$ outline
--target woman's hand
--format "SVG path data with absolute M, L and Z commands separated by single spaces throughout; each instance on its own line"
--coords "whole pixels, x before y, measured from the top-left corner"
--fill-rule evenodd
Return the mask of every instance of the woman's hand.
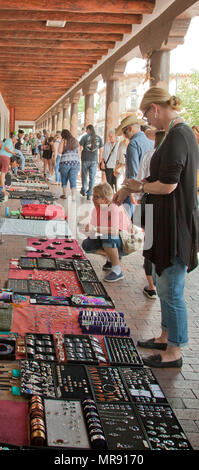
M 141 182 L 133 179 L 125 179 L 122 185 L 124 189 L 129 190 L 131 192 L 136 192 L 134 193 L 140 192 L 140 188 Z
M 121 188 L 118 192 L 115 193 L 113 197 L 112 202 L 119 206 L 123 203 L 126 198 L 130 193 L 130 191 L 129 190 L 125 188 Z

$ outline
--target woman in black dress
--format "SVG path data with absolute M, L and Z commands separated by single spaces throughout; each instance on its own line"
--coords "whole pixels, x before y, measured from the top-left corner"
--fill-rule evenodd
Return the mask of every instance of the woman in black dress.
M 159 130 L 164 129 L 166 132 L 165 137 L 152 156 L 150 167 L 150 175 L 146 180 L 141 182 L 131 179 L 126 180 L 123 187 L 114 197 L 115 203 L 121 204 L 125 197 L 132 192 L 139 192 L 148 193 L 148 203 L 153 205 L 153 218 L 151 226 L 145 226 L 145 234 L 147 243 L 147 231 L 153 229 L 153 237 L 151 245 L 144 249 L 144 256 L 153 263 L 156 286 L 161 306 L 161 332 L 159 337 L 150 339 L 146 341 L 139 341 L 138 345 L 145 348 L 158 349 L 161 353 L 144 359 L 144 363 L 151 367 L 182 367 L 182 361 L 181 348 L 188 343 L 187 312 L 184 297 L 185 274 L 198 266 L 197 254 L 198 250 L 198 214 L 197 191 L 197 170 L 199 158 L 198 147 L 193 131 L 178 114 L 180 99 L 170 95 L 167 90 L 157 87 L 152 87 L 145 94 L 141 102 L 140 108 L 149 124 Z

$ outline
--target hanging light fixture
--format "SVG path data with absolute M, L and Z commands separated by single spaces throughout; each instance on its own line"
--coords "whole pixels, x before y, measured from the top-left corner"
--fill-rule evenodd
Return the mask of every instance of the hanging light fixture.
M 56 27 L 60 28 L 65 26 L 66 22 L 67 21 L 51 20 L 47 20 L 46 22 L 46 26 L 51 27 Z

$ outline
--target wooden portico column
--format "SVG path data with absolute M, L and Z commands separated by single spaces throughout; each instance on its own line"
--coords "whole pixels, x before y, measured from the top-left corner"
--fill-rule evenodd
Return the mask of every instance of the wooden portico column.
M 169 85 L 170 62 L 170 51 L 168 50 L 158 50 L 153 52 L 150 58 L 150 87 L 153 86 L 157 86 L 161 87 L 166 88 L 168 89 Z
M 61 131 L 63 127 L 62 122 L 63 120 L 62 107 L 59 107 L 57 110 L 57 119 L 56 128 L 56 132 L 57 130 Z
M 113 66 L 112 70 L 105 71 L 102 75 L 104 80 L 106 83 L 106 106 L 105 123 L 104 142 L 107 142 L 109 132 L 111 128 L 115 129 L 118 125 L 119 121 L 119 80 L 123 75 L 127 63 L 123 61 L 119 61 Z
M 69 129 L 70 127 L 69 109 L 70 104 L 69 100 L 66 100 L 63 105 L 63 129 Z
M 51 132 L 54 132 L 55 130 L 55 114 L 52 113 L 52 127 Z
M 50 133 L 52 132 L 52 116 L 50 112 L 50 115 L 48 117 L 48 126 L 47 126 Z
M 76 138 L 78 137 L 78 104 L 80 97 L 80 93 L 78 93 L 71 97 L 71 103 L 70 122 L 70 131 L 72 135 Z
M 85 96 L 85 108 L 84 123 L 84 127 L 85 127 L 90 124 L 94 125 L 94 93 L 96 92 L 98 85 L 98 81 L 93 81 L 86 87 L 82 88 L 83 95 Z

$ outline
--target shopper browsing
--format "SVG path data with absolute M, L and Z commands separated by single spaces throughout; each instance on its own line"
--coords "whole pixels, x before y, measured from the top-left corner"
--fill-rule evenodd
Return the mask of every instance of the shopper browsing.
M 84 240 L 82 246 L 85 252 L 98 254 L 103 256 L 106 258 L 106 262 L 103 267 L 103 270 L 110 270 L 110 272 L 104 279 L 104 281 L 111 282 L 115 282 L 124 278 L 120 264 L 120 259 L 124 254 L 122 250 L 122 243 L 119 234 L 120 230 L 130 231 L 130 224 L 131 222 L 123 206 L 119 207 L 112 203 L 113 191 L 109 183 L 101 183 L 93 187 L 93 198 L 94 208 L 91 215 L 90 223 L 85 226 L 85 231 L 88 235 L 88 238 Z

